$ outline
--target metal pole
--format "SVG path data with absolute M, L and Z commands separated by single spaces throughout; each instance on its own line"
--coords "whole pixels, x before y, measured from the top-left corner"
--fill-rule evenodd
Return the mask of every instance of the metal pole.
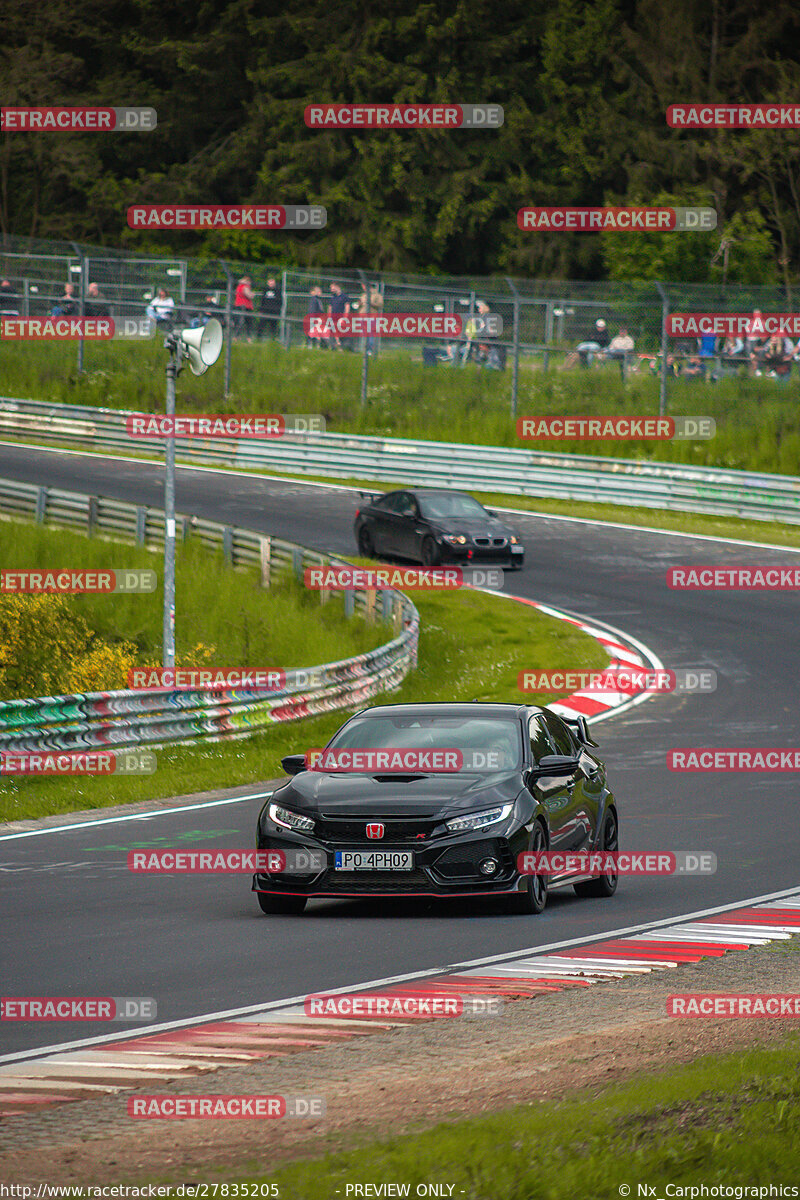
M 366 407 L 368 383 L 368 374 L 369 356 L 368 352 L 369 338 L 365 336 L 363 346 L 360 394 L 360 404 L 362 408 Z M 365 295 L 366 313 L 370 314 L 370 306 L 369 285 L 362 270 L 358 268 L 358 274 L 361 280 Z
M 669 310 L 669 299 L 660 282 L 654 281 L 662 300 L 662 329 L 661 352 L 662 357 L 659 396 L 659 416 L 665 416 L 667 409 L 667 348 L 668 344 L 667 331 L 667 325 Z
M 287 339 L 287 294 L 288 272 L 285 268 L 282 273 L 281 282 L 281 305 L 279 331 L 279 341 L 282 346 L 287 349 L 289 348 L 289 339 Z
M 164 546 L 164 598 L 163 621 L 163 668 L 168 669 L 174 668 L 175 661 L 175 437 L 166 437 L 165 442 L 165 486 L 164 501 L 165 523 Z M 175 416 L 176 379 L 180 357 L 180 344 L 169 338 L 164 343 L 170 354 L 166 369 L 166 408 L 167 418 Z
M 79 284 L 79 317 L 85 317 L 85 307 L 84 298 L 86 290 L 84 278 L 84 261 L 82 253 L 79 247 L 76 243 L 70 242 L 76 254 L 80 265 Z M 77 369 L 78 373 L 82 373 L 84 365 L 84 343 L 83 339 L 78 339 L 77 348 Z
M 519 294 L 512 280 L 506 276 L 506 282 L 513 292 L 513 357 L 512 380 L 512 395 L 511 410 L 512 416 L 516 417 L 518 406 L 519 353 L 519 339 L 520 309 Z
M 226 277 L 226 325 L 225 352 L 224 381 L 224 394 L 226 398 L 230 395 L 231 385 L 231 351 L 233 338 L 232 323 L 232 276 L 225 260 L 217 260 L 224 270 Z

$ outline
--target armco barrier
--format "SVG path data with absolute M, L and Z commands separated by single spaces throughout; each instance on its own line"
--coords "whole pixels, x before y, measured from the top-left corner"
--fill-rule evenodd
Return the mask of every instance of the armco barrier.
M 536 496 L 800 524 L 800 478 L 790 476 L 562 453 L 544 453 L 522 449 L 337 434 L 292 434 L 276 439 L 176 439 L 176 456 L 183 461 L 215 463 L 247 469 L 370 480 L 409 485 L 446 487 L 516 495 Z M 129 437 L 125 428 L 126 412 L 0 397 L 0 436 L 15 436 L 131 453 L 162 451 L 164 441 Z
M 247 737 L 276 722 L 291 721 L 337 709 L 355 707 L 399 685 L 416 662 L 419 627 L 418 610 L 407 597 L 391 589 L 345 592 L 345 610 L 394 623 L 395 638 L 370 652 L 337 662 L 286 672 L 285 687 L 279 691 L 244 690 L 128 690 L 0 702 L 0 750 L 19 752 L 65 750 L 153 748 L 173 743 L 210 742 Z M 0 510 L 7 515 L 100 532 L 151 547 L 163 542 L 164 512 L 125 503 L 0 479 Z M 208 546 L 222 549 L 231 566 L 249 564 L 259 566 L 265 587 L 275 574 L 291 570 L 300 578 L 306 567 L 342 561 L 273 537 L 191 517 L 178 517 L 179 532 L 199 537 Z M 314 670 L 314 686 L 309 688 L 308 675 Z

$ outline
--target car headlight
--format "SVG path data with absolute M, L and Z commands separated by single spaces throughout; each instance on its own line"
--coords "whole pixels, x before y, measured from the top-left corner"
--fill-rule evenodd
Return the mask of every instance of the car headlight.
M 452 832 L 459 832 L 482 829 L 505 820 L 513 810 L 513 802 L 500 807 L 461 817 L 454 818 L 445 822 L 447 829 Z
M 283 827 L 300 831 L 311 832 L 314 828 L 314 821 L 310 818 L 288 810 L 273 802 L 269 806 L 269 817 L 276 824 Z
M 509 542 L 514 545 L 519 544 L 521 539 L 513 535 L 509 535 Z
M 442 540 L 450 544 L 457 545 L 465 545 L 468 539 L 463 535 L 443 535 Z

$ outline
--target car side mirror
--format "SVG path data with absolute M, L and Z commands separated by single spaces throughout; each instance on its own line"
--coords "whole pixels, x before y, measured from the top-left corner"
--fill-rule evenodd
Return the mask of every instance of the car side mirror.
M 281 760 L 282 767 L 287 774 L 294 776 L 306 770 L 305 754 L 293 754 L 283 757 Z
M 539 775 L 560 775 L 573 774 L 577 771 L 579 764 L 578 760 L 570 756 L 558 755 L 548 755 L 542 757 L 538 762 L 534 772 Z

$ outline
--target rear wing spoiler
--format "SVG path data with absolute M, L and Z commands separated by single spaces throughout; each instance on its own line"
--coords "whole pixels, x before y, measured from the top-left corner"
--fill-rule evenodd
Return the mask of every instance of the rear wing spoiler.
M 561 719 L 576 733 L 579 740 L 583 745 L 591 746 L 597 748 L 599 744 L 591 738 L 585 716 L 580 715 L 575 717 L 570 717 L 562 716 Z
M 369 500 L 371 503 L 384 497 L 387 493 L 383 492 L 374 492 L 359 490 L 359 496 L 363 499 Z

